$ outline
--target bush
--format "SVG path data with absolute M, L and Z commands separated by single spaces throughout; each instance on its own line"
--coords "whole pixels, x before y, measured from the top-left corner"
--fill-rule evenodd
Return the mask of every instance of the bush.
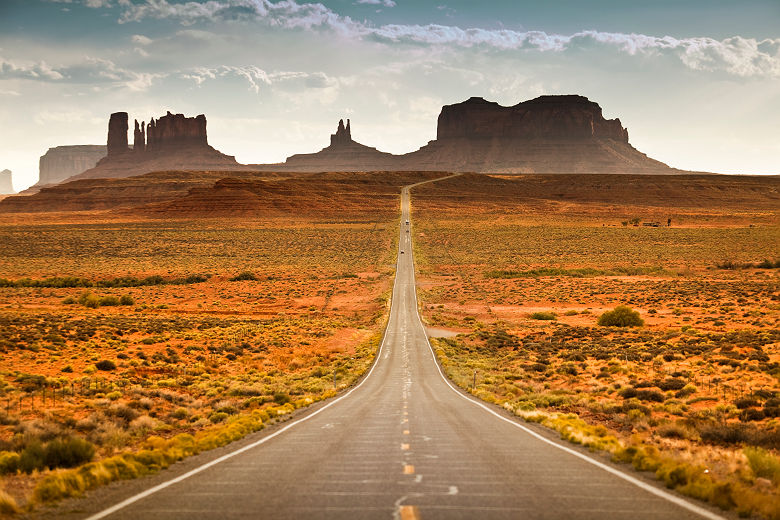
M 95 308 L 99 307 L 100 303 L 100 298 L 88 291 L 84 291 L 80 296 L 78 300 L 78 303 L 86 307 L 91 308 Z
M 539 311 L 531 314 L 530 317 L 531 319 L 540 320 L 556 320 L 556 313 L 549 311 Z
M 116 369 L 117 367 L 115 363 L 113 361 L 109 360 L 102 360 L 96 363 L 95 362 L 95 366 L 98 370 L 107 371 L 111 371 Z
M 51 468 L 63 468 L 74 467 L 91 460 L 95 453 L 95 449 L 93 445 L 86 440 L 76 437 L 68 437 L 54 440 L 46 444 L 44 460 L 45 466 Z
M 644 325 L 644 321 L 641 318 L 638 312 L 633 310 L 629 307 L 624 305 L 620 305 L 611 311 L 608 311 L 602 314 L 598 319 L 598 325 L 603 326 L 630 327 Z
M 253 281 L 257 280 L 257 276 L 253 272 L 249 271 L 245 271 L 229 279 L 231 281 Z
M 127 295 L 122 295 L 119 300 L 119 304 L 123 306 L 127 306 L 132 305 L 135 303 L 133 298 L 131 296 Z
M 118 306 L 120 303 L 120 299 L 115 296 L 110 295 L 101 297 L 100 296 L 99 303 L 100 306 Z
M 756 477 L 760 477 L 770 479 L 776 484 L 780 484 L 780 459 L 764 449 L 756 447 L 745 447 L 743 451 L 747 459 L 750 467 Z

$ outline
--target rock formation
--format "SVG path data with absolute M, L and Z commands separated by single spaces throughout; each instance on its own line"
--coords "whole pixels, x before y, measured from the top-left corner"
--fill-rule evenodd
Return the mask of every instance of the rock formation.
M 15 193 L 13 188 L 12 177 L 12 172 L 7 169 L 0 171 L 0 195 L 11 194 Z
M 133 152 L 143 152 L 146 150 L 145 127 L 145 122 L 141 122 L 140 128 L 137 119 L 134 122 L 134 139 Z
M 348 118 L 346 128 L 344 125 L 343 119 L 339 120 L 339 121 L 336 133 L 331 135 L 330 139 L 331 147 L 335 146 L 348 145 L 353 142 L 351 136 L 350 121 Z
M 73 146 L 60 146 L 51 148 L 39 159 L 39 180 L 36 186 L 52 185 L 92 168 L 107 154 L 107 147 L 103 145 L 75 145 Z
M 349 118 L 345 127 L 343 120 L 339 121 L 336 133 L 330 136 L 330 145 L 319 152 L 311 154 L 296 154 L 288 158 L 282 167 L 287 170 L 306 171 L 357 171 L 380 170 L 393 170 L 397 156 L 379 151 L 375 148 L 366 146 L 352 140 L 350 123 Z
M 601 107 L 585 97 L 576 95 L 563 95 L 561 96 L 544 96 L 509 107 L 504 107 L 494 102 L 490 102 L 478 97 L 473 97 L 464 102 L 443 107 L 438 119 L 437 140 L 441 141 L 451 139 L 467 138 L 472 139 L 491 139 L 496 138 L 517 140 L 542 139 L 574 139 L 607 138 L 628 144 L 628 131 L 623 128 L 619 119 L 608 120 L 603 117 Z
M 139 175 L 154 171 L 175 170 L 240 170 L 245 168 L 236 162 L 234 157 L 225 155 L 208 145 L 206 127 L 206 116 L 201 114 L 196 117 L 186 117 L 182 114 L 169 113 L 157 119 L 151 119 L 149 123 L 134 121 L 133 140 L 133 153 L 127 153 L 128 115 L 125 111 L 112 114 L 109 122 L 108 143 L 108 155 L 94 167 L 77 175 L 70 179 L 118 178 Z
M 544 96 L 509 107 L 474 97 L 464 102 L 443 107 L 438 119 L 437 139 L 415 152 L 402 156 L 403 169 L 416 168 L 428 170 L 523 173 L 676 173 L 672 168 L 639 152 L 628 143 L 628 132 L 618 119 L 604 119 L 600 106 L 584 97 L 575 95 Z
M 534 173 L 678 173 L 674 169 L 639 152 L 629 144 L 627 131 L 618 119 L 605 119 L 598 104 L 578 95 L 558 96 L 543 96 L 508 107 L 476 97 L 457 104 L 444 106 L 438 118 L 437 138 L 415 152 L 399 156 L 381 152 L 352 141 L 349 119 L 346 126 L 340 121 L 336 133 L 331 135 L 331 145 L 317 153 L 292 155 L 283 165 L 266 165 L 278 169 L 305 171 L 351 171 L 385 170 L 394 171 L 436 171 Z
M 110 119 L 109 118 L 107 145 L 107 155 L 110 156 L 121 154 L 128 152 L 128 112 L 119 112 L 111 114 Z
M 207 147 L 206 120 L 205 115 L 201 114 L 196 117 L 187 118 L 182 114 L 173 114 L 168 111 L 166 115 L 156 120 L 151 119 L 147 127 L 147 151 L 157 151 L 169 149 L 178 149 L 191 147 L 198 148 Z

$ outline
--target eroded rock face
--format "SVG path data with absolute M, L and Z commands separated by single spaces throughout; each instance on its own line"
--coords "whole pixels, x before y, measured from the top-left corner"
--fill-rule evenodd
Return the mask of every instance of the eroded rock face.
M 134 121 L 133 141 L 133 153 L 127 153 L 127 113 L 121 112 L 111 115 L 109 126 L 109 154 L 94 167 L 75 176 L 71 179 L 120 178 L 141 175 L 149 172 L 168 170 L 215 170 L 242 169 L 234 157 L 225 155 L 208 145 L 207 139 L 205 114 L 191 117 L 169 113 L 157 119 L 151 119 L 148 125 L 143 122 Z
M 128 112 L 118 112 L 111 114 L 109 121 L 107 145 L 107 155 L 109 156 L 126 153 L 128 150 Z
M 521 140 L 538 139 L 578 139 L 607 138 L 628 144 L 628 134 L 618 119 L 607 120 L 603 117 L 601 107 L 583 96 L 571 95 L 562 96 L 543 96 L 508 107 L 476 97 L 457 104 L 444 106 L 438 118 L 437 137 L 439 141 L 462 138 L 479 139 L 492 139 L 496 138 Z
M 347 121 L 346 128 L 344 125 L 343 119 L 339 121 L 336 133 L 330 136 L 331 147 L 336 146 L 344 145 L 348 145 L 353 142 L 351 136 L 350 121 L 348 118 Z
M 193 117 L 186 117 L 182 114 L 173 114 L 168 111 L 165 116 L 156 119 L 151 119 L 147 127 L 147 140 L 146 147 L 147 151 L 156 151 L 194 147 L 198 148 L 207 147 L 206 119 L 204 114 Z
M 9 169 L 5 169 L 0 172 L 0 194 L 2 195 L 15 193 L 12 182 L 12 173 Z
M 76 145 L 74 146 L 60 146 L 49 149 L 39 160 L 39 180 L 37 185 L 47 185 L 56 184 L 72 176 L 94 167 L 107 153 L 107 147 L 103 145 Z

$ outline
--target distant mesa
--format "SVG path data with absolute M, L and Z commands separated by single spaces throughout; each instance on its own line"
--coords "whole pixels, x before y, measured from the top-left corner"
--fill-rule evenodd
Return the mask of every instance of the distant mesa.
M 39 160 L 39 180 L 35 187 L 57 184 L 68 178 L 94 167 L 107 153 L 107 147 L 103 145 L 75 145 L 71 146 L 58 146 L 49 149 Z
M 13 188 L 12 178 L 12 174 L 11 170 L 5 169 L 0 172 L 0 195 L 4 195 L 16 193 Z
M 208 145 L 205 114 L 187 118 L 182 114 L 169 113 L 157 119 L 152 118 L 149 123 L 134 121 L 133 138 L 133 147 L 128 144 L 129 117 L 127 112 L 117 112 L 110 115 L 108 127 L 107 155 L 92 168 L 72 177 L 68 180 L 104 178 L 119 178 L 145 174 L 154 171 L 179 170 L 240 170 L 246 168 L 236 162 L 234 157 L 225 155 Z

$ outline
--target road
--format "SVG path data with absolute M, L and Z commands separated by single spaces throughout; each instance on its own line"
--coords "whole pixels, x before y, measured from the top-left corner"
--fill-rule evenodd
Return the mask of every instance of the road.
M 167 481 L 118 502 L 84 507 L 80 518 L 143 519 L 375 519 L 633 519 L 721 518 L 715 514 L 615 469 L 612 465 L 554 440 L 555 436 L 534 429 L 464 395 L 445 380 L 435 360 L 418 314 L 410 226 L 409 188 L 403 188 L 398 260 L 388 327 L 376 361 L 367 377 L 347 394 L 305 414 L 233 452 Z

